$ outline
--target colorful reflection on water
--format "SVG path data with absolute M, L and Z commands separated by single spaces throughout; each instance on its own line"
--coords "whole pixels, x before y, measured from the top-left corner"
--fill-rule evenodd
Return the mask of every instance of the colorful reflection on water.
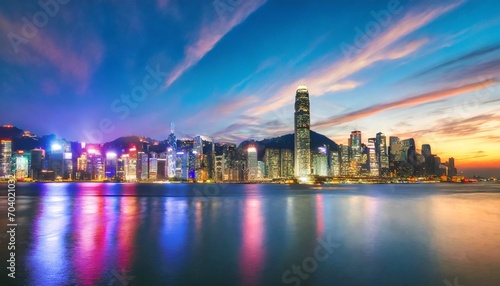
M 85 183 L 81 184 L 41 184 L 19 185 L 17 196 L 17 285 L 24 285 L 150 285 L 283 285 L 282 274 L 294 265 L 301 266 L 307 257 L 312 257 L 321 240 L 332 238 L 339 246 L 326 260 L 319 262 L 315 270 L 298 280 L 307 285 L 441 285 L 447 279 L 453 283 L 455 276 L 462 285 L 500 285 L 500 247 L 500 188 L 496 185 L 475 185 L 473 189 L 457 185 L 419 185 L 389 187 L 384 185 L 323 187 L 268 185 L 211 185 L 211 192 L 200 192 L 200 185 L 110 184 Z M 0 231 L 7 232 L 6 210 L 1 208 Z M 1 247 L 0 256 L 7 257 L 6 247 Z M 6 196 L 1 195 L 0 203 L 7 205 Z M 4 274 L 0 281 L 9 282 Z

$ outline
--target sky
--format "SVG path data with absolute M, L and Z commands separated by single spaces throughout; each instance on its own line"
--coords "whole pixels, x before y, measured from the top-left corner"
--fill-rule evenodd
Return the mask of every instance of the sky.
M 430 144 L 433 152 L 445 160 L 453 156 L 460 170 L 488 169 L 488 174 L 500 176 L 500 131 L 500 8 L 497 1 L 419 1 L 403 0 L 365 1 L 231 0 L 197 1 L 158 0 L 144 1 L 91 1 L 57 0 L 25 1 L 3 0 L 0 9 L 0 124 L 11 124 L 39 135 L 52 134 L 74 141 L 103 142 L 127 135 L 141 135 L 163 140 L 170 134 L 170 122 L 175 122 L 175 132 L 180 138 L 206 134 L 218 141 L 240 142 L 247 139 L 263 139 L 293 132 L 293 105 L 296 87 L 302 83 L 308 86 L 311 103 L 311 128 L 340 144 L 346 144 L 351 130 L 362 130 L 362 142 L 380 132 L 403 139 L 415 138 L 418 150 L 422 144 Z

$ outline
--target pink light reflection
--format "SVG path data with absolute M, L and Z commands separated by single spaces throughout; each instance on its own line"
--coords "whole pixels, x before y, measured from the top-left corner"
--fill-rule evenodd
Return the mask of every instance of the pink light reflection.
M 261 201 L 257 199 L 248 198 L 245 202 L 242 226 L 243 233 L 242 234 L 241 263 L 241 270 L 243 278 L 243 285 L 259 285 L 259 275 L 263 265 L 264 255 L 264 228 Z
M 118 264 L 120 269 L 130 269 L 130 267 L 135 250 L 135 243 L 134 236 L 138 227 L 140 218 L 137 197 L 131 196 L 121 197 L 120 207 L 118 233 L 118 241 L 117 250 Z M 131 187 L 135 190 L 133 184 Z
M 78 198 L 77 206 L 75 212 L 76 213 L 75 220 L 76 230 L 75 232 L 76 244 L 75 254 L 73 258 L 73 263 L 77 272 L 81 278 L 82 284 L 89 285 L 97 283 L 103 269 L 105 269 L 104 262 L 104 257 L 106 253 L 106 245 L 105 241 L 106 229 L 106 224 L 102 222 L 104 214 L 104 198 L 100 196 L 83 196 Z
M 323 199 L 323 195 L 319 194 L 318 193 L 315 197 L 316 211 L 316 233 L 317 237 L 321 237 L 323 235 L 324 231 L 324 213 L 323 208 L 324 204 Z

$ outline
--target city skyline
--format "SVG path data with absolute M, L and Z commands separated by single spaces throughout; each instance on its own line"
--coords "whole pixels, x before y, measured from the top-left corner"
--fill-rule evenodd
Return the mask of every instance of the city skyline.
M 444 174 L 450 178 L 454 176 L 466 176 L 497 177 L 498 171 L 489 169 L 469 170 L 462 168 L 457 170 L 454 157 L 445 158 L 431 151 L 431 144 L 417 144 L 413 138 L 404 139 L 394 136 L 387 136 L 379 131 L 374 138 L 357 130 L 352 131 L 347 144 L 333 142 L 338 148 L 331 149 L 325 145 L 317 148 L 312 146 L 310 136 L 301 134 L 301 128 L 298 128 L 299 138 L 300 144 L 294 139 L 294 155 L 290 160 L 291 150 L 284 148 L 277 149 L 264 147 L 265 154 L 264 158 L 268 157 L 268 152 L 278 152 L 271 155 L 278 160 L 295 161 L 287 167 L 280 166 L 288 176 L 292 176 L 286 169 L 298 170 L 293 175 L 297 180 L 305 182 L 309 178 L 314 176 L 341 177 L 378 177 L 382 178 L 397 177 L 417 177 L 442 176 L 437 174 Z M 139 139 L 139 143 L 129 143 L 121 148 L 109 146 L 110 142 L 103 143 L 70 141 L 50 135 L 38 136 L 25 129 L 22 138 L 38 140 L 43 139 L 31 152 L 61 152 L 60 156 L 67 154 L 68 158 L 88 161 L 88 155 L 99 155 L 104 159 L 110 156 L 115 159 L 129 160 L 129 151 L 147 154 L 150 147 L 140 147 L 143 143 L 155 147 L 152 157 L 144 157 L 148 160 L 162 161 L 166 164 L 163 168 L 164 178 L 179 177 L 179 171 L 187 175 L 190 167 L 186 160 L 191 160 L 183 154 L 207 154 L 213 157 L 206 162 L 193 163 L 193 177 L 212 178 L 221 162 L 207 163 L 217 158 L 224 160 L 234 156 L 226 153 L 228 145 L 234 151 L 236 147 L 240 148 L 245 142 L 249 145 L 242 151 L 254 154 L 254 160 L 247 161 L 248 175 L 260 174 L 258 178 L 267 178 L 264 173 L 280 173 L 279 169 L 272 171 L 268 169 L 271 163 L 275 169 L 276 160 L 259 162 L 262 166 L 257 167 L 257 141 L 252 139 L 236 144 L 232 142 L 217 142 L 204 135 L 198 135 L 191 138 L 177 138 L 175 134 L 175 125 L 172 121 L 170 125 L 170 134 L 163 140 L 136 135 L 130 136 Z M 29 148 L 13 148 L 13 143 L 22 137 L 0 136 L 1 141 L 0 154 L 0 176 L 7 173 L 11 166 L 5 165 L 15 153 L 22 157 L 30 153 Z M 302 85 L 297 88 L 296 98 L 299 99 L 296 106 L 297 127 L 302 127 L 308 134 L 312 131 L 306 127 L 309 114 L 307 87 Z M 170 163 L 178 160 L 184 161 L 183 166 L 176 169 L 176 163 Z M 22 168 L 28 168 L 31 159 L 27 159 Z M 13 129 L 14 125 L 3 125 L 3 129 Z M 203 163 L 210 168 L 206 171 L 194 171 L 203 169 Z M 164 149 L 158 149 L 159 144 L 166 144 Z M 76 143 L 78 151 L 72 148 Z M 267 138 L 272 142 L 277 138 Z M 292 158 L 307 158 L 296 160 Z M 251 167 L 250 161 L 255 161 Z M 137 164 L 141 161 L 136 158 Z M 47 142 L 47 136 L 51 139 Z M 407 165 L 401 165 L 400 161 Z M 411 171 L 406 170 L 410 166 Z
M 90 141 L 86 135 L 101 131 L 103 142 L 135 132 L 151 138 L 165 138 L 167 122 L 176 121 L 179 131 L 190 130 L 188 136 L 206 134 L 219 141 L 241 142 L 246 139 L 261 139 L 293 132 L 293 95 L 298 84 L 306 83 L 311 99 L 311 129 L 326 135 L 339 144 L 347 144 L 345 135 L 357 129 L 374 137 L 378 131 L 403 138 L 415 138 L 418 146 L 427 143 L 444 158 L 455 157 L 459 165 L 471 169 L 485 168 L 498 169 L 500 157 L 495 148 L 500 138 L 494 133 L 499 128 L 498 39 L 493 36 L 500 25 L 495 13 L 498 9 L 494 2 L 453 1 L 421 4 L 408 1 L 381 1 L 363 4 L 314 2 L 308 4 L 286 1 L 251 1 L 232 6 L 214 6 L 213 2 L 182 5 L 174 1 L 157 1 L 156 7 L 136 6 L 137 13 L 123 18 L 123 22 L 103 27 L 96 19 L 108 12 L 118 15 L 130 8 L 131 3 L 113 4 L 97 9 L 90 4 L 71 2 L 59 5 L 33 35 L 13 43 L 14 35 L 23 36 L 24 18 L 32 24 L 35 13 L 46 10 L 37 4 L 7 2 L 0 10 L 0 29 L 6 38 L 0 45 L 0 58 L 3 74 L 2 99 L 9 99 L 9 104 L 2 105 L 0 123 L 20 126 L 38 134 L 52 133 L 73 141 Z M 140 87 L 149 90 L 147 94 L 128 108 L 122 95 L 140 91 Z M 35 120 L 26 114 L 41 114 L 44 120 Z M 164 36 L 175 32 L 183 36 L 176 39 Z M 73 33 L 81 33 L 81 38 L 67 38 Z M 341 11 L 347 9 L 357 13 L 342 15 Z M 103 119 L 114 128 L 100 126 Z M 11 106 L 19 106 L 19 112 L 14 111 Z M 295 23 L 300 16 L 307 20 Z M 115 35 L 108 41 L 106 35 Z

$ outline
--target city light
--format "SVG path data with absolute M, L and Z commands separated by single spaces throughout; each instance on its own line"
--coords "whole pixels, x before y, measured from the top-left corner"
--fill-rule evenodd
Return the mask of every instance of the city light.
M 62 146 L 60 144 L 56 143 L 55 143 L 51 145 L 51 150 L 54 151 L 58 151 L 62 149 Z
M 113 159 L 117 157 L 117 154 L 114 152 L 107 152 L 106 154 L 106 158 L 109 159 Z

